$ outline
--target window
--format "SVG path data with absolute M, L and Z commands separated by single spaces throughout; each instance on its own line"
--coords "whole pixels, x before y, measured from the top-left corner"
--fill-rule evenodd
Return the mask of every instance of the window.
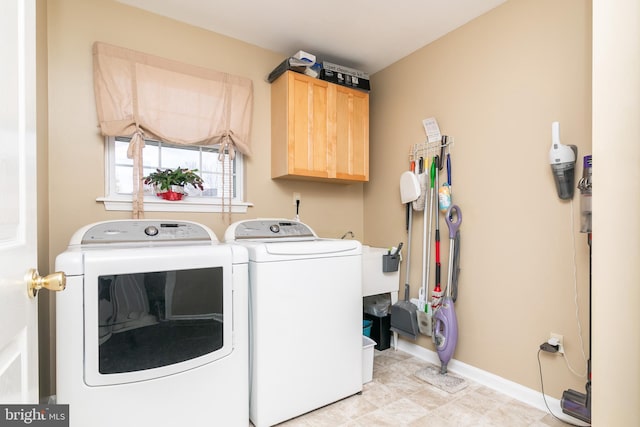
M 193 169 L 197 169 L 205 184 L 204 190 L 195 189 L 191 185 L 184 188 L 189 196 L 180 201 L 165 201 L 155 196 L 152 187 L 145 187 L 144 199 L 146 211 L 180 211 L 221 212 L 223 203 L 226 211 L 230 199 L 232 212 L 245 212 L 250 204 L 243 202 L 243 156 L 238 151 L 232 161 L 226 153 L 223 162 L 218 160 L 219 151 L 218 146 L 193 146 L 175 145 L 153 140 L 145 140 L 145 146 L 143 150 L 143 159 L 144 177 L 157 169 L 174 168 L 179 167 Z M 106 197 L 97 199 L 104 202 L 106 210 L 131 210 L 132 178 L 133 160 L 128 158 L 127 154 L 130 138 L 126 137 L 106 137 L 105 189 Z

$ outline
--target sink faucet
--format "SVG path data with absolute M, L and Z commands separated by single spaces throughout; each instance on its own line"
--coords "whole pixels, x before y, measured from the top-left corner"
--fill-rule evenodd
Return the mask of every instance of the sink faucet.
M 347 231 L 346 233 L 342 235 L 341 239 L 345 239 L 348 236 L 350 236 L 352 239 L 356 237 L 355 236 L 353 232 L 351 231 Z

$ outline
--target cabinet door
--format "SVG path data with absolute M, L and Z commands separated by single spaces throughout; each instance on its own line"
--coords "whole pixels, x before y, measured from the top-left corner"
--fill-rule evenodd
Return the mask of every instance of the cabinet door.
M 335 120 L 335 145 L 336 171 L 335 178 L 343 180 L 368 181 L 369 175 L 369 97 L 368 93 L 336 85 Z
M 289 174 L 300 175 L 315 177 L 331 177 L 330 166 L 333 162 L 329 146 L 328 127 L 328 107 L 329 87 L 327 82 L 296 73 L 289 73 L 288 142 L 288 154 Z
M 301 74 L 293 72 L 288 72 L 273 82 L 271 91 L 272 139 L 272 178 L 285 177 L 329 178 L 330 165 L 334 161 L 329 159 L 328 114 L 329 83 Z

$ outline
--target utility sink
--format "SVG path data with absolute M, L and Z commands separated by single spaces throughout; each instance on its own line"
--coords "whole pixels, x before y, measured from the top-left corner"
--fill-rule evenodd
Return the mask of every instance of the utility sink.
M 388 248 L 381 248 L 362 245 L 362 263 L 363 267 L 362 274 L 362 296 L 367 296 L 387 293 L 391 293 L 392 300 L 397 301 L 399 286 L 399 267 L 397 271 L 391 272 L 383 272 L 383 255 L 388 254 Z

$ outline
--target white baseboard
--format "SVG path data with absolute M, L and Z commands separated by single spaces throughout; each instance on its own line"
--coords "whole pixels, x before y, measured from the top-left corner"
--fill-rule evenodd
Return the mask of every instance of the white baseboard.
M 524 403 L 548 413 L 550 408 L 553 414 L 564 421 L 574 424 L 584 426 L 588 425 L 562 412 L 560 400 L 546 395 L 545 396 L 549 409 L 545 405 L 544 399 L 542 393 L 496 375 L 459 361 L 452 359 L 447 366 L 448 370 L 454 373 L 509 396 Z M 396 348 L 434 365 L 440 365 L 440 361 L 436 352 L 432 351 L 400 338 Z

